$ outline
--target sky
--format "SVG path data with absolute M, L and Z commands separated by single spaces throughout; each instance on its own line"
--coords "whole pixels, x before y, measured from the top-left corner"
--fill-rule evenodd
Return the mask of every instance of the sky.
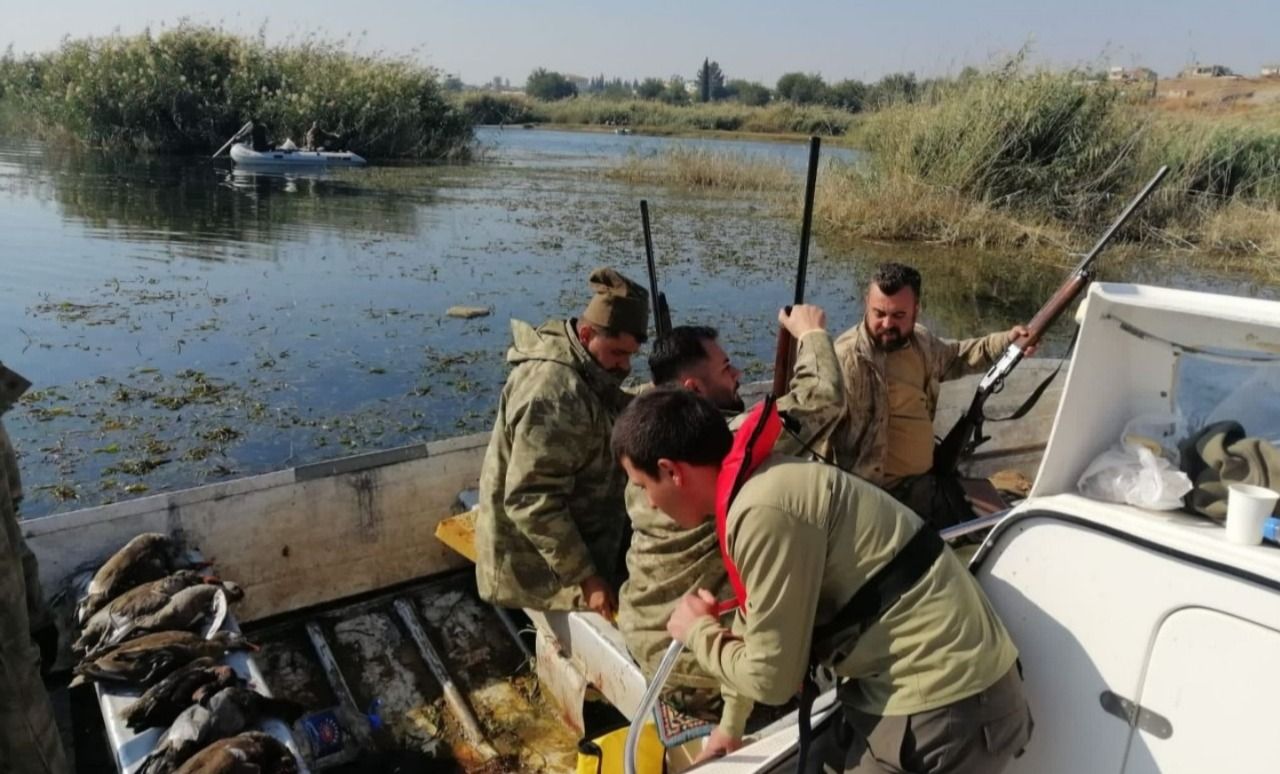
M 691 78 L 705 56 L 719 62 L 727 77 L 774 83 L 785 71 L 817 72 L 831 82 L 847 78 L 874 80 L 889 72 L 912 71 L 921 77 L 954 74 L 967 65 L 988 66 L 1028 45 L 1032 62 L 1058 67 L 1082 65 L 1148 66 L 1167 77 L 1192 61 L 1226 65 L 1239 73 L 1256 76 L 1261 65 L 1280 62 L 1280 2 L 1269 0 L 1076 0 L 1048 3 L 1037 0 L 876 0 L 872 2 L 780 2 L 705 0 L 631 2 L 572 0 L 553 2 L 402 0 L 274 0 L 270 2 L 169 0 L 44 0 L 0 0 L 0 44 L 22 54 L 55 49 L 63 38 L 128 34 L 174 26 L 182 19 L 254 35 L 261 30 L 272 43 L 312 35 L 346 42 L 361 53 L 384 52 L 410 56 L 474 85 L 502 76 L 518 86 L 537 66 L 581 76 Z

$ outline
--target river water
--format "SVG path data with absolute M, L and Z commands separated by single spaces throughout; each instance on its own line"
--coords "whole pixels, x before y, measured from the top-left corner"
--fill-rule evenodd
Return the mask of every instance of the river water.
M 637 201 L 650 199 L 659 267 L 675 321 L 718 325 L 730 353 L 751 379 L 765 377 L 772 354 L 777 307 L 790 301 L 799 225 L 765 198 L 628 185 L 603 173 L 632 154 L 655 154 L 675 144 L 780 161 L 803 172 L 806 143 L 671 139 L 574 132 L 481 129 L 482 162 L 464 166 L 389 166 L 309 176 L 242 173 L 222 162 L 61 152 L 22 140 L 0 140 L 0 358 L 35 383 L 32 391 L 4 420 L 21 452 L 28 517 L 349 454 L 487 429 L 503 382 L 510 318 L 536 322 L 577 314 L 587 299 L 586 274 L 605 263 L 643 281 L 644 259 Z M 947 335 L 967 337 L 1028 319 L 1062 272 L 992 255 L 908 247 L 831 244 L 818 239 L 812 247 L 807 299 L 827 307 L 831 330 L 843 330 L 859 320 L 861 287 L 870 266 L 887 259 L 915 261 L 926 272 L 924 323 Z M 1167 260 L 1118 269 L 1111 277 L 1253 293 L 1246 279 L 1170 271 Z M 465 321 L 444 316 L 455 303 L 489 307 L 491 316 Z M 857 152 L 837 149 L 824 154 L 835 163 L 856 163 Z M 1057 330 L 1047 349 L 1061 352 L 1067 332 Z M 635 378 L 645 378 L 643 358 L 638 358 Z

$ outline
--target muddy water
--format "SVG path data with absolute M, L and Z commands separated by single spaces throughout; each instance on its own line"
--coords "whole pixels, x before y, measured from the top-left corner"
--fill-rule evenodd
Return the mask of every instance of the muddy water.
M 799 228 L 763 199 L 628 185 L 606 179 L 601 171 L 631 153 L 655 153 L 675 142 L 783 161 L 800 172 L 807 152 L 803 143 L 678 140 L 548 131 L 481 130 L 484 162 L 466 167 L 384 167 L 313 176 L 247 174 L 204 160 L 69 155 L 19 140 L 0 140 L 0 357 L 35 383 L 32 393 L 4 419 L 21 452 L 28 517 L 370 450 L 487 429 L 504 378 L 509 319 L 539 321 L 576 314 L 586 300 L 585 276 L 594 265 L 611 264 L 639 279 L 645 273 L 637 201 L 650 199 L 660 268 L 675 320 L 720 326 L 730 353 L 753 379 L 765 376 L 773 342 L 775 309 L 790 298 Z M 945 334 L 962 336 L 1008 326 L 1029 316 L 1060 275 L 996 256 L 867 245 L 831 245 L 818 241 L 813 247 L 808 299 L 828 307 L 832 329 L 848 328 L 860 317 L 859 289 L 869 266 L 889 258 L 917 261 L 927 276 L 925 322 Z M 1247 283 L 1227 277 L 1171 274 L 1168 264 L 1155 260 L 1110 275 L 1250 293 Z M 443 314 L 453 304 L 488 307 L 489 317 L 458 321 Z

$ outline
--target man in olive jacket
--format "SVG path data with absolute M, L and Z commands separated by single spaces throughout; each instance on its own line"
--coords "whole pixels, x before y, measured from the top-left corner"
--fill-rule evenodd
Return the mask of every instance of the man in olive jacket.
M 56 649 L 56 632 L 42 596 L 35 557 L 25 543 L 17 517 L 17 509 L 22 493 L 16 455 L 2 424 L 0 424 L 0 771 L 22 774 L 60 774 L 69 771 L 48 695 L 40 677 L 41 653 L 32 637 L 46 639 L 52 635 L 54 645 L 46 658 L 51 658 Z M 0 416 L 5 413 L 30 384 L 22 377 L 0 365 Z
M 728 556 L 740 575 L 745 597 L 729 630 L 716 619 L 716 598 L 704 589 L 681 599 L 668 624 L 669 633 L 692 651 L 701 666 L 720 681 L 726 707 L 702 757 L 729 752 L 739 747 L 751 701 L 780 705 L 795 694 L 804 677 L 811 651 L 846 682 L 840 693 L 845 722 L 856 732 L 857 743 L 833 762 L 838 771 L 851 764 L 859 772 L 913 772 L 935 774 L 998 774 L 1028 741 L 1032 725 L 1016 666 L 1017 650 L 975 579 L 919 518 L 880 489 L 835 467 L 772 453 L 747 477 L 729 506 L 725 525 Z M 614 426 L 613 447 L 631 482 L 643 488 L 649 501 L 685 529 L 695 529 L 715 517 L 722 466 L 734 440 L 715 406 L 685 390 L 659 389 L 638 397 Z M 869 582 L 887 599 L 886 606 L 869 618 L 848 607 Z M 910 576 L 889 592 L 881 571 L 909 556 Z M 935 542 L 933 551 L 915 551 L 921 537 Z
M 957 341 L 938 337 L 916 323 L 920 306 L 921 278 L 917 269 L 897 263 L 884 263 L 877 269 L 868 286 L 864 321 L 838 337 L 835 347 L 841 364 L 845 391 L 845 415 L 832 440 L 838 465 L 884 488 L 937 529 L 974 518 L 955 479 L 941 480 L 931 473 L 935 441 L 933 426 L 942 382 L 987 370 L 1011 342 L 1027 334 L 1023 326 L 977 338 Z
M 623 498 L 624 476 L 610 452 L 609 441 L 613 423 L 631 397 L 620 388 L 630 369 L 630 360 L 647 336 L 648 292 L 614 270 L 605 268 L 594 271 L 588 280 L 595 294 L 581 318 L 549 321 L 538 328 L 512 320 L 513 344 L 506 357 L 514 367 L 503 389 L 481 473 L 479 507 L 476 521 L 477 585 L 481 598 L 501 606 L 549 610 L 590 609 L 611 618 L 616 612 L 616 594 L 623 544 L 629 533 Z
M 671 640 L 665 625 L 678 599 L 702 587 L 727 597 L 727 576 L 719 552 L 714 524 L 708 522 L 693 530 L 684 530 L 665 514 L 649 505 L 640 487 L 627 486 L 627 509 L 634 531 L 627 555 L 628 578 L 621 588 L 618 625 L 631 654 L 647 674 L 655 670 Z M 779 323 L 788 329 L 799 345 L 789 393 L 779 398 L 779 408 L 794 420 L 796 433 L 785 433 L 778 443 L 778 449 L 801 457 L 811 453 L 803 447 L 825 454 L 827 438 L 843 413 L 843 396 L 839 366 L 823 309 L 812 305 L 799 305 L 779 313 Z M 655 386 L 680 386 L 708 399 L 730 419 L 730 427 L 745 407 L 739 393 L 739 372 L 720 345 L 715 329 L 683 325 L 652 341 L 649 363 Z M 698 667 L 691 654 L 685 653 L 667 683 L 670 688 L 698 688 L 701 694 L 718 694 L 718 683 Z

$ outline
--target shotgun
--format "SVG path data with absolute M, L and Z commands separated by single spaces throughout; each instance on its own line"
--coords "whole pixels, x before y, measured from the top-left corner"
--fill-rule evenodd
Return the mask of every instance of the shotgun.
M 1101 252 L 1113 239 L 1116 234 L 1154 190 L 1170 169 L 1163 165 L 1154 176 L 1125 208 L 1061 285 L 1027 325 L 1027 336 L 1010 344 L 1001 357 L 988 371 L 979 384 L 970 406 L 935 449 L 932 473 L 936 475 L 954 475 L 961 460 L 988 438 L 983 436 L 984 406 L 989 396 L 1002 388 L 1005 380 L 1022 359 L 1026 350 L 1038 344 L 1046 331 L 1086 289 L 1094 274 L 1094 263 Z M 1027 404 L 1033 404 L 1048 383 L 1047 379 L 1032 395 Z M 1030 405 L 1025 404 L 1013 416 L 1020 416 Z
M 814 135 L 810 140 L 810 148 L 804 202 L 798 266 L 793 305 L 804 303 L 804 289 L 807 272 L 808 254 L 818 167 L 820 144 L 820 137 Z M 784 326 L 779 330 L 776 346 L 774 365 L 772 392 L 775 398 L 780 398 L 788 392 L 796 354 L 796 342 Z
M 662 336 L 670 332 L 672 325 L 665 294 L 660 291 L 656 271 L 656 267 L 651 234 L 650 221 L 647 200 L 641 200 L 640 205 L 645 246 L 650 290 L 650 297 L 653 305 L 655 338 Z

